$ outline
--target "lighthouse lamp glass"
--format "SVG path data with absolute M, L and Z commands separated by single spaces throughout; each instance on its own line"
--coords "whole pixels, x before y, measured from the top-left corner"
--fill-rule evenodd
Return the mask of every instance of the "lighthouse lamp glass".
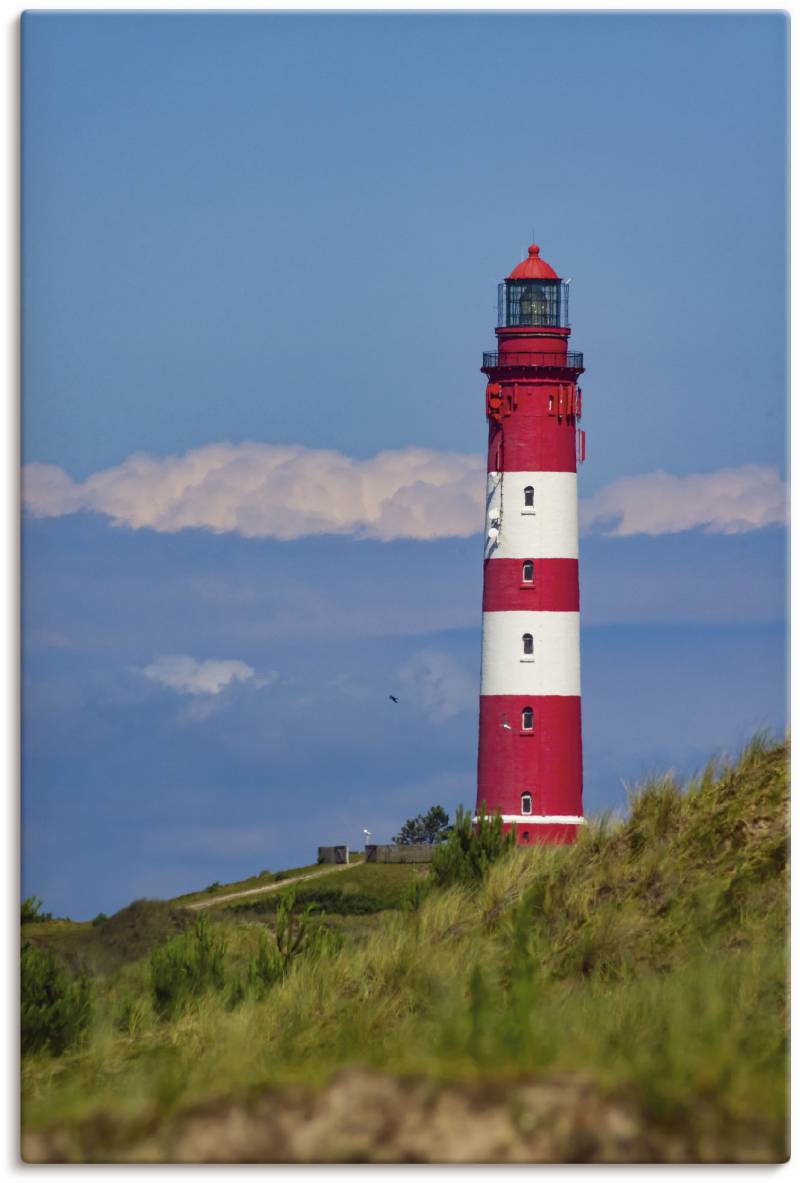
M 501 327 L 529 326 L 540 327 L 565 327 L 568 323 L 568 287 L 560 279 L 552 280 L 507 280 L 499 287 L 499 322 Z

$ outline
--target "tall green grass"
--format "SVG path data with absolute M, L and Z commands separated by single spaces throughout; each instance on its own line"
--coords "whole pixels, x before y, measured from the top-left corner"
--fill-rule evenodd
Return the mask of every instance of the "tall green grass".
M 757 736 L 735 765 L 718 761 L 684 787 L 671 776 L 652 779 L 632 793 L 628 820 L 592 822 L 574 847 L 508 851 L 484 869 L 479 882 L 418 891 L 408 910 L 383 913 L 381 927 L 359 943 L 316 938 L 278 975 L 270 942 L 264 990 L 243 989 L 233 1000 L 223 990 L 198 993 L 167 1023 L 147 998 L 147 961 L 99 980 L 96 1014 L 86 1043 L 56 1058 L 41 1052 L 24 1061 L 25 1117 L 30 1125 L 77 1120 L 102 1108 L 120 1120 L 147 1112 L 164 1116 L 176 1107 L 228 1093 L 241 1094 L 275 1081 L 321 1081 L 345 1063 L 447 1079 L 525 1076 L 556 1071 L 589 1075 L 601 1089 L 630 1095 L 649 1119 L 724 1141 L 726 1131 L 744 1125 L 770 1137 L 780 1155 L 786 1122 L 787 747 Z M 243 976 L 264 945 L 263 925 L 224 923 L 226 974 Z M 119 1022 L 125 1000 L 137 999 L 132 1018 Z

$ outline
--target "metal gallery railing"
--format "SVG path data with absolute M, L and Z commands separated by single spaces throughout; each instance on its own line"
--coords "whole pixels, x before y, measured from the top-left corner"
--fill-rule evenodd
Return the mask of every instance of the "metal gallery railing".
M 512 367 L 542 367 L 583 371 L 583 352 L 569 352 L 564 355 L 555 355 L 551 353 L 535 352 L 505 352 L 501 355 L 497 352 L 484 352 L 482 369 L 490 369 L 507 366 Z

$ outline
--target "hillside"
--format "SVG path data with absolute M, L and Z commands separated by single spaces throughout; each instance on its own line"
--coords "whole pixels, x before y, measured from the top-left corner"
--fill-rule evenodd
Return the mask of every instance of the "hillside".
M 417 871 L 410 885 L 383 875 L 399 868 L 361 865 L 304 888 L 324 895 L 326 916 L 309 922 L 311 935 L 284 975 L 273 972 L 274 932 L 287 919 L 273 896 L 211 908 L 197 935 L 191 926 L 164 946 L 96 971 L 94 1008 L 84 1036 L 57 1056 L 45 1047 L 24 1057 L 24 1152 L 28 1161 L 780 1161 L 787 1155 L 787 746 L 755 739 L 734 765 L 714 764 L 683 788 L 669 775 L 638 788 L 625 821 L 595 820 L 574 848 L 515 851 L 493 863 L 479 886 L 429 887 Z M 197 987 L 177 1005 L 168 974 L 181 964 Z M 169 923 L 183 925 L 184 900 L 166 906 Z

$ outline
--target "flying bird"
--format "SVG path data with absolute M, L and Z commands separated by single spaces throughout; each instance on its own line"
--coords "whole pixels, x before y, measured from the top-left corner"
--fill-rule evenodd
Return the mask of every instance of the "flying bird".
M 389 694 L 389 698 L 395 703 L 398 703 L 398 698 L 391 694 Z

